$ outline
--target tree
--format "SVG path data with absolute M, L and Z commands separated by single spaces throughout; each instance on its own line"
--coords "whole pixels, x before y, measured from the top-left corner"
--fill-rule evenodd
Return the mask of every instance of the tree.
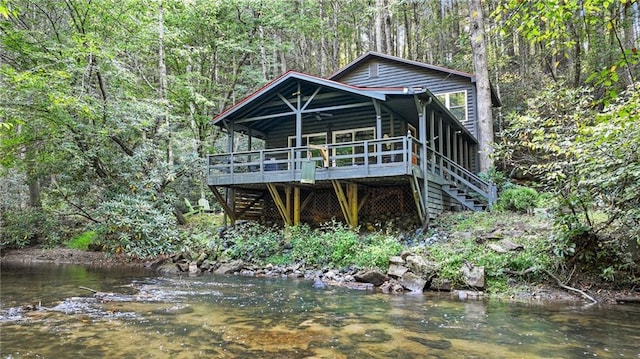
M 479 170 L 485 172 L 493 167 L 493 143 L 494 132 L 492 115 L 491 110 L 491 90 L 489 78 L 488 63 L 487 53 L 484 32 L 484 20 L 481 0 L 468 0 L 468 4 L 470 17 L 470 32 L 473 55 L 474 70 L 476 78 L 477 98 L 478 137 L 479 143 Z

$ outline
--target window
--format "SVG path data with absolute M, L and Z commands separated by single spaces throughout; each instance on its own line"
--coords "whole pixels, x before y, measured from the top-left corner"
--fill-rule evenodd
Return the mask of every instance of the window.
M 457 119 L 463 123 L 465 123 L 468 121 L 467 108 L 467 91 L 457 91 L 459 92 L 453 92 L 435 95 L 450 111 Z
M 363 156 L 357 156 L 364 154 L 364 145 L 357 143 L 351 144 L 352 142 L 356 142 L 371 140 L 375 139 L 375 127 L 370 127 L 368 128 L 363 128 L 337 131 L 333 132 L 333 143 L 338 144 L 345 143 L 345 146 L 339 146 L 334 148 L 333 153 L 334 156 L 346 156 L 346 158 L 341 158 L 336 161 L 334 161 L 333 166 L 348 166 L 356 164 L 362 164 L 364 160 Z M 370 153 L 375 153 L 375 146 L 370 144 L 367 150 Z
M 302 146 L 313 145 L 325 145 L 327 142 L 327 133 L 326 132 L 322 133 L 303 134 L 302 139 Z M 320 150 L 310 150 L 311 154 L 304 152 L 301 154 L 304 156 L 317 157 L 321 157 Z M 296 136 L 288 136 L 288 143 L 289 147 L 295 147 L 295 142 Z
M 378 76 L 379 64 L 375 62 L 369 64 L 369 78 L 378 78 Z

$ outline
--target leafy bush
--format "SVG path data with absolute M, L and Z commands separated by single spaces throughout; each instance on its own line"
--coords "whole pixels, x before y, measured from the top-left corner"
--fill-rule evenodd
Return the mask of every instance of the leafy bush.
M 223 235 L 222 240 L 230 245 L 223 255 L 230 259 L 241 259 L 258 263 L 265 262 L 267 258 L 276 254 L 282 251 L 285 240 L 277 228 L 266 228 L 254 222 L 248 222 L 246 223 L 226 230 Z
M 106 218 L 97 226 L 96 231 L 100 237 L 103 245 L 109 250 L 117 253 L 123 252 L 132 257 L 145 258 L 173 252 L 177 249 L 178 237 L 176 222 L 169 205 L 158 201 L 151 201 L 142 196 L 138 197 L 122 195 L 117 195 L 101 204 L 100 211 Z
M 393 236 L 387 234 L 373 233 L 364 238 L 363 247 L 358 253 L 355 259 L 355 265 L 364 268 L 377 268 L 383 270 L 388 269 L 389 261 L 389 257 L 397 255 L 402 251 L 403 247 L 401 243 Z
M 30 245 L 42 244 L 48 246 L 53 246 L 59 242 L 61 235 L 60 231 L 61 225 L 56 215 L 44 209 L 34 208 L 30 208 L 22 211 L 9 211 L 2 215 L 0 230 L 0 247 L 17 248 L 23 248 Z
M 506 189 L 500 196 L 497 203 L 496 208 L 500 210 L 508 210 L 517 212 L 528 213 L 535 208 L 539 196 L 537 191 L 532 188 L 521 186 L 518 186 Z

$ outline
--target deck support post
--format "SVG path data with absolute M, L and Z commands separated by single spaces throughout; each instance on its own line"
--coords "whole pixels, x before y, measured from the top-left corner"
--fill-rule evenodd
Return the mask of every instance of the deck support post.
M 291 213 L 287 210 L 291 207 L 289 205 L 284 203 L 277 189 L 273 183 L 268 183 L 266 184 L 279 212 L 286 226 L 292 226 L 292 222 L 290 214 Z M 284 191 L 290 193 L 290 186 L 288 191 Z M 288 194 L 287 199 L 291 198 Z
M 346 194 L 340 182 L 336 180 L 332 180 L 333 186 L 345 219 L 350 227 L 355 228 L 358 226 L 358 199 L 357 195 L 358 189 L 358 185 L 354 183 L 346 183 L 347 191 L 346 189 Z
M 300 188 L 298 187 L 294 187 L 293 209 L 293 224 L 297 226 L 300 222 L 300 210 L 301 212 L 300 203 Z

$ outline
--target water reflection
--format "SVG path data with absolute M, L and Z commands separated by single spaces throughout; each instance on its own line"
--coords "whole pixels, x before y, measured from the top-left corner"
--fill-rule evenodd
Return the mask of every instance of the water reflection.
M 323 290 L 313 289 L 310 282 L 262 278 L 206 276 L 194 277 L 157 277 L 154 273 L 128 268 L 124 270 L 57 265 L 11 266 L 3 264 L 1 273 L 0 320 L 0 352 L 4 358 L 40 357 L 195 358 L 505 358 L 640 357 L 640 330 L 636 321 L 640 316 L 640 308 L 631 306 L 601 307 L 559 306 L 488 301 L 461 301 L 426 297 L 421 295 L 387 295 L 334 288 Z M 78 287 L 125 294 L 124 301 L 105 301 Z M 22 306 L 38 302 L 47 310 L 23 311 Z

